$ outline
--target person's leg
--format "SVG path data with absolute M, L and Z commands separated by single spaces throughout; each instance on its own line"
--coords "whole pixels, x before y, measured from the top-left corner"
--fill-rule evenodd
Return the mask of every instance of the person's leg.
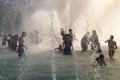
M 91 45 L 91 50 L 94 50 L 92 43 Z
M 84 52 L 84 46 L 82 44 L 82 52 Z
M 85 50 L 86 49 L 82 48 L 82 52 L 85 52 Z
M 19 46 L 18 49 L 18 56 L 20 59 L 21 55 L 20 52 L 21 54 L 20 48 Z
M 107 51 L 109 52 L 109 57 L 112 58 L 111 55 L 111 50 Z
M 67 54 L 66 53 L 66 48 L 64 48 L 63 55 Z
M 84 52 L 88 51 L 87 50 L 87 45 L 85 45 L 84 48 Z
M 22 57 L 24 52 L 23 51 L 22 47 L 20 46 L 19 45 L 18 52 L 18 57 L 22 58 L 20 57 Z
M 112 54 L 114 54 L 112 52 L 114 51 L 110 50 L 109 51 L 109 57 L 112 58 L 113 58 Z
M 113 58 L 115 51 L 116 50 L 112 50 L 111 53 L 112 58 Z

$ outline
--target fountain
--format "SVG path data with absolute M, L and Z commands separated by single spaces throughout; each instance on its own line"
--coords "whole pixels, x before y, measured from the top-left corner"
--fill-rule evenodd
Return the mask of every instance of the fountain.
M 53 11 L 49 13 L 49 17 L 51 21 L 50 32 L 49 31 L 50 35 L 50 39 L 51 43 L 49 44 L 51 44 L 52 54 L 52 63 L 51 61 L 52 65 L 52 74 L 53 80 L 56 80 L 56 72 L 55 59 L 54 60 L 55 56 L 55 50 L 54 52 L 55 46 L 55 33 L 53 29 L 54 19 L 54 15 Z
M 79 45 L 80 40 L 84 34 L 88 31 L 90 32 L 94 29 L 97 31 L 101 45 L 106 46 L 107 45 L 103 42 L 108 39 L 112 33 L 115 37 L 116 42 L 117 40 L 118 47 L 120 44 L 119 40 L 120 26 L 120 14 L 119 16 L 120 10 L 120 1 L 118 0 L 63 0 L 0 0 L 0 31 L 6 33 L 21 34 L 22 31 L 26 31 L 28 36 L 30 35 L 31 32 L 38 31 L 40 36 L 41 42 L 34 46 L 29 44 L 29 36 L 26 40 L 28 45 L 28 49 L 26 52 L 27 57 L 25 60 L 24 58 L 20 59 L 16 58 L 17 55 L 12 52 L 10 52 L 3 47 L 0 46 L 0 79 L 7 80 L 9 79 L 14 80 L 68 80 L 66 79 L 75 80 L 96 80 L 98 79 L 103 80 L 101 79 L 110 80 L 111 78 L 114 80 L 119 80 L 119 71 L 118 69 L 120 65 L 119 66 L 120 59 L 119 61 L 120 56 L 116 53 L 118 61 L 114 63 L 114 61 L 109 61 L 107 58 L 108 58 L 106 49 L 103 49 L 108 63 L 108 65 L 106 68 L 100 69 L 99 68 L 94 70 L 91 64 L 94 60 L 96 56 L 95 52 L 90 52 L 83 54 L 79 54 L 82 53 L 76 50 L 81 50 Z M 73 51 L 74 55 L 72 56 L 64 56 L 60 53 L 54 50 L 55 47 L 58 46 L 56 40 L 55 36 L 60 37 L 60 28 L 63 27 L 67 33 L 69 28 L 72 28 L 78 40 L 72 43 L 75 45 L 75 51 Z M 4 61 L 9 64 L 4 65 Z M 118 66 L 118 68 L 117 68 L 112 65 Z M 114 77 L 110 76 L 112 75 L 116 76 Z M 11 73 L 11 71 L 15 72 Z M 4 54 L 1 53 L 6 53 Z M 9 67 L 6 66 L 11 66 Z

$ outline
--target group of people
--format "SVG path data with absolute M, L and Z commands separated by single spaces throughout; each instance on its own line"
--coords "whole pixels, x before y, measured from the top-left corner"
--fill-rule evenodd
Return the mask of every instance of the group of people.
M 93 30 L 92 33 L 91 37 L 89 32 L 88 32 L 82 37 L 81 42 L 82 53 L 87 52 L 89 43 L 91 47 L 91 50 L 96 53 L 100 53 L 98 57 L 94 60 L 98 62 L 99 62 L 100 66 L 102 64 L 106 65 L 105 61 L 104 60 L 104 54 L 103 56 L 101 46 L 100 44 L 97 33 L 96 34 L 96 30 Z M 26 47 L 24 43 L 24 37 L 26 36 L 26 32 L 22 32 L 21 36 L 19 38 L 19 35 L 15 35 L 13 36 L 10 34 L 4 36 L 2 40 L 2 45 L 6 45 L 7 42 L 8 44 L 8 49 L 12 50 L 18 53 L 18 57 L 22 57 L 23 56 L 25 57 L 24 47 L 25 49 Z M 68 33 L 67 34 L 63 28 L 60 29 L 60 34 L 62 38 L 62 42 L 57 49 L 59 49 L 60 52 L 63 52 L 64 55 L 72 55 L 72 50 L 74 49 L 73 46 L 73 41 L 76 40 L 77 40 L 75 34 L 74 34 L 72 29 L 69 29 Z M 113 34 L 112 36 L 111 34 L 110 39 L 106 40 L 105 43 L 108 43 L 108 50 L 109 56 L 112 60 L 115 52 L 115 49 L 117 49 L 117 45 L 115 41 L 113 40 L 114 38 Z M 36 33 L 36 37 L 38 37 L 38 32 L 36 30 L 35 35 Z M 35 42 L 36 42 L 37 45 L 38 42 L 38 38 L 37 38 Z
M 19 35 L 15 34 L 17 35 L 6 34 L 8 35 L 3 35 L 2 40 L 2 45 L 7 45 L 8 43 L 8 49 L 11 51 L 17 52 L 18 53 L 18 57 L 23 57 L 24 56 L 25 57 L 24 47 L 25 49 L 26 47 L 24 44 L 24 37 L 26 36 L 26 32 L 22 32 L 21 36 L 19 38 Z
M 81 40 L 81 42 L 82 52 L 86 52 L 88 48 L 89 43 L 91 42 L 91 50 L 97 51 L 95 52 L 98 53 L 102 53 L 101 46 L 99 41 L 98 36 L 95 30 L 94 31 L 93 29 L 92 34 L 89 38 L 90 33 L 88 32 L 87 31 L 86 36 L 85 34 Z M 117 46 L 116 41 L 113 40 L 114 38 L 113 34 L 112 36 L 111 34 L 110 39 L 106 40 L 105 43 L 108 43 L 108 49 L 109 57 L 112 58 L 113 58 L 115 51 L 116 48 L 117 50 Z
M 91 50 L 95 51 L 97 53 L 101 53 L 99 55 L 95 60 L 95 65 L 97 63 L 99 66 L 106 65 L 104 58 L 104 54 L 103 56 L 101 46 L 99 41 L 98 36 L 95 30 L 94 31 L 93 29 L 92 34 L 89 38 L 90 33 L 88 32 L 83 36 L 81 40 L 81 44 L 82 52 L 86 52 L 88 48 L 89 43 L 91 42 Z M 107 43 L 108 43 L 108 52 L 110 59 L 113 59 L 113 57 L 115 53 L 115 49 L 117 49 L 117 45 L 115 40 L 114 42 L 114 37 L 112 34 L 109 39 L 104 42 Z
M 97 54 L 98 53 L 102 53 L 101 46 L 99 41 L 98 36 L 95 29 L 94 31 L 93 29 L 91 37 L 89 32 L 88 32 L 83 36 L 81 40 L 81 44 L 82 52 L 86 52 L 88 50 L 88 46 L 91 41 L 91 50 L 95 50 Z M 90 37 L 89 38 L 89 36 L 90 36 Z
M 74 50 L 73 45 L 73 40 L 77 40 L 72 30 L 73 29 L 69 29 L 69 33 L 68 34 L 63 30 L 65 29 L 61 28 L 61 33 L 60 34 L 62 37 L 62 44 L 59 45 L 59 50 L 63 52 L 64 55 L 71 55 L 72 53 L 73 48 Z
M 106 65 L 105 61 L 104 60 L 104 56 L 102 52 L 101 46 L 99 41 L 98 36 L 95 29 L 94 31 L 93 29 L 92 34 L 90 37 L 90 32 L 87 32 L 82 38 L 80 44 L 81 42 L 82 53 L 87 52 L 89 43 L 91 47 L 91 50 L 96 53 L 99 53 L 99 56 L 95 59 L 95 63 L 97 60 L 98 64 L 102 65 Z M 73 40 L 77 40 L 73 32 L 72 33 L 72 29 L 69 29 L 69 33 L 68 34 L 63 30 L 65 29 L 61 28 L 61 33 L 59 34 L 63 37 L 62 38 L 63 43 L 59 45 L 59 47 L 55 49 L 59 49 L 60 52 L 63 52 L 64 55 L 71 55 L 72 53 L 73 48 L 74 50 L 73 45 Z M 112 35 L 111 34 L 110 39 L 106 40 L 105 43 L 108 43 L 108 53 L 110 58 L 113 59 L 114 53 L 115 53 L 115 49 L 117 49 L 117 45 L 115 40 L 114 42 L 114 36 Z

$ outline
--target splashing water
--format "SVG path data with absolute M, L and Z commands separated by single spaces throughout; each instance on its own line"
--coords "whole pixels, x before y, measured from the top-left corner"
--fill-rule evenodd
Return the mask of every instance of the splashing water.
M 49 74 L 52 76 L 52 80 L 57 80 L 57 75 L 59 75 L 59 71 L 57 74 L 57 70 L 59 70 L 59 66 L 57 66 L 61 59 L 61 55 L 58 63 L 55 63 L 56 54 L 54 50 L 53 50 L 56 46 L 57 41 L 56 43 L 55 35 L 60 36 L 60 28 L 63 27 L 66 31 L 67 33 L 69 28 L 72 28 L 78 40 L 75 46 L 79 47 L 79 51 L 80 50 L 79 43 L 80 40 L 84 34 L 88 31 L 90 31 L 90 32 L 94 29 L 97 31 L 101 45 L 106 45 L 104 42 L 112 33 L 115 37 L 116 42 L 117 41 L 118 45 L 120 45 L 119 39 L 120 27 L 120 22 L 119 24 L 120 18 L 120 0 L 0 0 L 0 9 L 2 13 L 0 15 L 0 28 L 1 32 L 9 33 L 9 32 L 14 34 L 17 33 L 22 33 L 20 32 L 25 31 L 29 34 L 29 33 L 35 31 L 33 30 L 38 30 L 40 35 L 40 37 L 42 40 L 40 44 L 36 46 L 33 46 L 30 48 L 31 50 L 30 54 L 38 55 L 43 54 L 38 52 L 43 50 L 44 49 L 52 50 L 50 53 L 52 52 L 50 59 L 48 63 L 46 61 L 46 64 L 52 63 L 50 65 L 52 73 Z M 93 73 L 95 80 L 99 78 L 100 79 L 101 79 L 101 75 L 99 73 L 99 68 L 94 69 L 96 70 L 89 70 L 90 68 L 91 69 L 89 63 L 93 63 L 94 60 L 96 56 L 94 52 L 90 57 L 90 61 L 87 62 L 85 61 L 82 62 L 82 60 L 88 60 L 83 58 L 85 58 L 89 56 L 88 55 L 76 56 L 79 54 L 75 53 L 74 57 L 75 61 L 74 60 L 75 70 L 75 74 L 76 80 L 84 79 L 84 75 L 86 77 L 85 79 L 89 80 L 88 78 L 92 76 L 92 75 L 93 74 L 88 74 L 89 72 L 84 72 L 83 68 L 85 69 L 87 66 L 88 71 L 92 72 L 93 71 Z M 27 72 L 29 67 L 28 63 L 23 61 L 18 62 L 18 66 L 20 67 L 18 71 L 19 73 L 17 77 L 18 80 L 20 80 L 24 79 L 30 76 L 26 76 L 25 72 Z M 36 61 L 36 57 L 35 56 L 35 61 L 31 62 L 32 65 Z M 0 74 L 0 79 L 5 77 Z M 27 38 L 27 43 L 29 44 L 28 40 Z M 38 64 L 39 62 L 39 56 L 38 58 Z M 19 63 L 23 63 L 20 66 Z M 113 74 L 117 74 L 115 72 L 115 70 Z M 68 62 L 66 59 L 66 63 Z M 107 77 L 109 76 L 111 75 L 107 75 Z M 117 78 L 119 79 L 119 75 Z M 44 53 L 47 54 L 48 52 Z M 30 72 L 33 74 L 35 73 Z M 47 59 L 46 56 L 45 59 Z M 68 63 L 71 64 L 71 63 L 72 62 Z M 78 58 L 80 57 L 81 59 Z M 62 58 L 65 59 L 67 58 Z M 109 72 L 109 67 L 108 70 Z
M 59 29 L 62 27 L 64 27 L 66 31 L 67 32 L 69 28 L 72 28 L 75 33 L 76 36 L 78 40 L 76 45 L 79 46 L 79 41 L 86 32 L 86 31 L 90 31 L 90 32 L 94 29 L 96 30 L 99 36 L 100 41 L 101 45 L 107 45 L 103 42 L 107 39 L 108 39 L 111 34 L 115 35 L 115 40 L 119 41 L 118 35 L 119 37 L 119 22 L 118 24 L 119 19 L 118 18 L 119 14 L 116 13 L 119 13 L 119 4 L 120 2 L 118 0 L 112 1 L 114 0 L 105 0 L 97 1 L 91 0 L 93 1 L 85 0 L 75 0 L 77 1 L 71 0 L 65 0 L 67 1 L 59 0 L 47 0 L 49 1 L 45 3 L 43 0 L 39 1 L 32 1 L 31 3 L 32 7 L 26 7 L 26 9 L 31 8 L 32 13 L 24 13 L 24 18 L 23 20 L 21 29 L 24 30 L 24 29 L 28 31 L 28 30 L 30 31 L 36 27 L 36 29 L 40 30 L 43 41 L 45 36 L 42 35 L 46 35 L 46 39 L 50 38 L 47 36 L 49 32 L 51 21 L 49 20 L 49 16 L 46 15 L 50 13 L 49 12 L 54 10 L 54 14 L 55 14 L 54 18 L 55 22 L 54 21 L 53 29 L 56 35 L 59 35 Z M 36 6 L 38 2 L 39 3 L 43 6 L 39 6 L 35 9 L 32 8 L 37 7 L 33 5 L 36 4 Z M 111 26 L 112 29 L 107 29 Z M 24 9 L 23 12 L 25 12 Z M 115 18 L 114 19 L 114 20 L 111 19 Z M 44 43 L 45 45 L 45 42 L 43 42 Z M 22 4 L 22 1 L 21 2 Z M 100 5 L 97 5 L 98 4 Z M 116 4 L 118 5 L 115 5 Z M 102 5 L 104 6 L 101 6 Z M 98 13 L 99 12 L 101 13 Z M 110 15 L 107 15 L 108 14 Z M 118 43 L 119 45 L 119 42 Z
M 55 46 L 55 33 L 53 29 L 54 20 L 53 22 L 54 18 L 54 15 L 52 11 L 49 15 L 49 17 L 51 21 L 50 31 L 51 45 L 51 49 L 53 49 L 52 52 L 52 63 L 51 61 L 52 65 L 52 74 L 53 80 L 56 80 L 56 70 L 54 58 L 55 58 L 55 54 L 54 50 Z

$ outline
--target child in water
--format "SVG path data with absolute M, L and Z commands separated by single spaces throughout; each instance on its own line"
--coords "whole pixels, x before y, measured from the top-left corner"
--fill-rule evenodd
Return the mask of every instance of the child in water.
M 18 57 L 22 58 L 20 57 L 23 57 L 21 56 L 26 57 L 24 50 L 24 46 L 26 49 L 26 46 L 24 44 L 24 38 L 26 35 L 25 31 L 24 33 L 23 31 L 22 34 L 20 38 L 19 39 L 18 53 Z
M 7 36 L 6 34 L 3 38 L 2 43 L 2 45 L 6 45 L 7 43 Z
M 61 52 L 63 52 L 63 45 L 60 44 L 57 48 L 53 49 L 56 50 L 57 49 Z
M 101 54 L 95 59 L 93 67 L 96 68 L 94 67 L 102 66 L 106 66 L 105 59 L 104 61 L 104 56 L 105 55 Z

